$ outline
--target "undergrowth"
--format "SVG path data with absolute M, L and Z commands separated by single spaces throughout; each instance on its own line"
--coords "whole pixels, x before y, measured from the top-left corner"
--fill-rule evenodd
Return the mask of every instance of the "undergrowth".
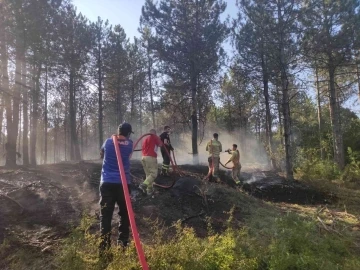
M 346 186 L 353 187 L 353 184 L 360 185 L 360 152 L 354 151 L 350 148 L 347 149 L 347 164 L 342 172 L 332 158 L 322 159 L 319 157 L 319 153 L 316 149 L 302 150 L 298 156 L 297 160 L 296 173 L 297 178 L 305 180 L 339 180 Z
M 231 215 L 230 216 L 227 229 L 221 234 L 214 233 L 210 225 L 208 225 L 208 235 L 203 238 L 198 238 L 192 228 L 183 227 L 179 221 L 171 228 L 165 229 L 157 223 L 152 224 L 153 235 L 144 247 L 146 256 L 150 269 L 188 270 L 245 269 L 293 270 L 300 269 L 322 269 L 326 270 L 339 269 L 360 269 L 360 260 L 352 250 L 353 241 L 349 235 L 338 235 L 320 231 L 318 225 L 314 220 L 306 219 L 295 214 L 272 217 L 260 210 L 258 214 L 252 216 L 241 229 L 232 228 Z M 55 264 L 61 269 L 67 270 L 86 269 L 121 269 L 125 270 L 136 269 L 141 269 L 134 245 L 129 246 L 125 251 L 113 246 L 108 252 L 106 259 L 99 259 L 97 246 L 99 241 L 95 234 L 91 233 L 89 229 L 93 221 L 85 216 L 82 223 L 63 244 L 61 251 L 55 260 Z M 170 229 L 175 230 L 169 238 Z

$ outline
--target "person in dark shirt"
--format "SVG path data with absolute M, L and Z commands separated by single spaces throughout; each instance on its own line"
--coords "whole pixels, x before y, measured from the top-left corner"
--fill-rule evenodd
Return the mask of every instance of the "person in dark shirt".
M 110 247 L 111 243 L 111 224 L 113 212 L 116 204 L 118 205 L 119 211 L 120 221 L 118 229 L 118 245 L 125 247 L 128 245 L 129 239 L 129 225 L 130 225 L 123 188 L 115 150 L 115 146 L 112 138 L 107 138 L 101 149 L 100 155 L 103 160 L 101 175 L 100 190 L 100 231 L 101 235 L 100 254 Z M 119 126 L 118 131 L 117 140 L 120 147 L 121 156 L 128 185 L 131 185 L 130 170 L 130 157 L 133 147 L 133 143 L 130 139 L 131 132 L 133 134 L 131 125 L 127 123 L 124 123 Z
M 162 166 L 161 175 L 164 175 L 169 176 L 170 158 L 168 155 L 168 152 L 170 155 L 170 151 L 173 151 L 174 149 L 171 144 L 170 138 L 169 133 L 170 135 L 171 130 L 170 126 L 166 126 L 164 127 L 164 131 L 160 136 L 160 138 L 163 144 L 163 145 L 161 148 L 161 153 L 163 158 L 163 162 Z M 166 150 L 167 148 L 167 152 Z

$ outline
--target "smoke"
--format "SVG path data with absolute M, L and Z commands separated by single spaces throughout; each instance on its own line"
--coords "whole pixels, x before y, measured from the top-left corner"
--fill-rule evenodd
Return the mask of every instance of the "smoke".
M 194 165 L 197 163 L 204 165 L 208 165 L 208 159 L 209 155 L 206 149 L 207 143 L 212 139 L 215 132 L 219 134 L 219 140 L 222 144 L 222 152 L 220 156 L 221 161 L 224 165 L 229 158 L 231 156 L 224 151 L 230 148 L 231 150 L 233 144 L 237 144 L 240 152 L 242 167 L 248 169 L 263 168 L 265 169 L 268 165 L 268 158 L 264 147 L 255 136 L 244 135 L 244 133 L 238 130 L 231 133 L 221 130 L 208 130 L 205 134 L 203 140 L 198 146 L 198 163 L 194 158 L 192 154 L 192 150 L 191 133 L 173 134 L 170 135 L 171 141 L 173 146 L 176 159 L 178 165 L 190 164 Z M 135 152 L 132 158 L 141 159 L 141 152 Z M 158 163 L 162 162 L 160 151 L 158 151 Z M 136 148 L 141 148 L 141 144 Z

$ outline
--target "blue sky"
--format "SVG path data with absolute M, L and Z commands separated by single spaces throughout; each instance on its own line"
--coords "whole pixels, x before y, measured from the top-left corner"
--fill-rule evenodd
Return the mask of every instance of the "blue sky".
M 146 0 L 73 0 L 73 4 L 77 7 L 78 12 L 80 12 L 92 21 L 96 21 L 98 16 L 105 20 L 108 19 L 110 23 L 114 25 L 119 24 L 123 27 L 126 33 L 129 38 L 133 39 L 134 36 L 139 36 L 137 29 L 139 25 L 139 19 L 141 15 L 141 9 Z M 228 14 L 231 18 L 236 16 L 237 9 L 235 5 L 236 0 L 227 0 L 227 8 L 224 15 L 225 18 Z

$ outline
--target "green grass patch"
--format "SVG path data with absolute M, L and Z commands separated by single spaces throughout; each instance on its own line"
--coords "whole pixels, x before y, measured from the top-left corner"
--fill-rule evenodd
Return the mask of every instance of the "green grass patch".
M 244 226 L 240 229 L 231 228 L 231 214 L 228 221 L 229 227 L 221 234 L 215 234 L 210 227 L 208 237 L 201 238 L 197 237 L 192 228 L 182 227 L 180 222 L 174 223 L 175 232 L 172 238 L 166 237 L 169 229 L 158 229 L 163 227 L 158 224 L 152 224 L 153 235 L 149 236 L 150 242 L 143 246 L 150 269 L 192 270 L 240 269 L 272 269 L 276 270 L 295 269 L 360 269 L 360 261 L 353 247 L 354 243 L 351 234 L 343 233 L 341 237 L 339 235 L 320 230 L 318 223 L 310 218 L 303 218 L 296 214 L 276 215 L 270 215 L 261 210 L 247 219 Z M 136 269 L 141 269 L 138 260 L 135 247 L 132 245 L 124 251 L 116 247 L 110 249 L 107 256 L 110 260 L 101 260 L 98 256 L 98 238 L 85 227 L 90 225 L 88 217 L 84 217 L 83 222 L 64 243 L 59 254 L 56 259 L 56 264 L 62 269 L 121 269 L 125 270 Z

